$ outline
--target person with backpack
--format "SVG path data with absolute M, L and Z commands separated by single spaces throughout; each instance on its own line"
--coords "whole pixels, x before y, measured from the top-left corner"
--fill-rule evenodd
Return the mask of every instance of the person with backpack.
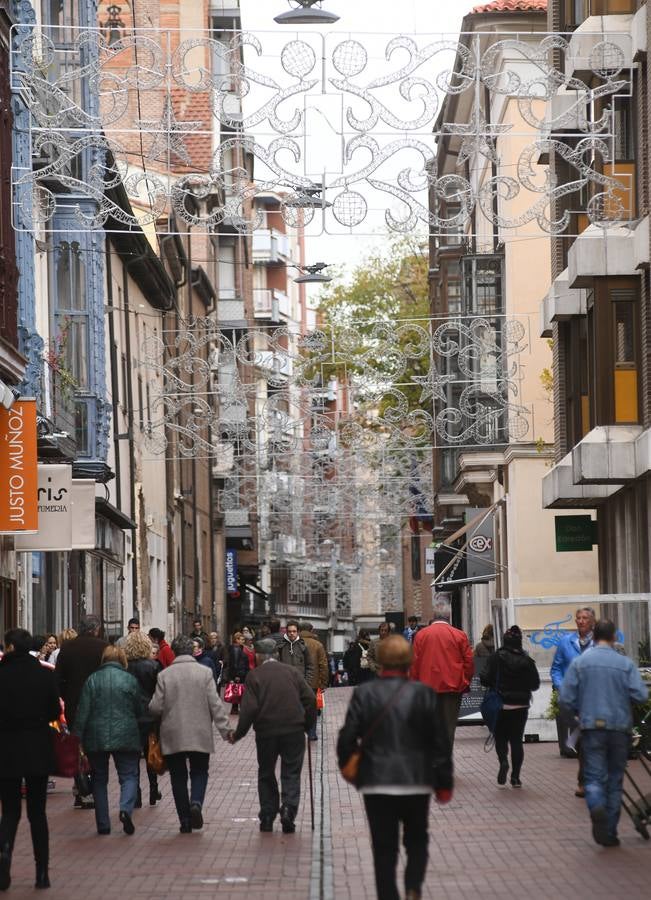
M 370 634 L 367 630 L 363 629 L 359 631 L 355 641 L 351 643 L 344 656 L 344 666 L 348 675 L 348 684 L 355 685 L 361 684 L 373 678 L 374 674 L 369 657 L 369 652 L 371 643 Z

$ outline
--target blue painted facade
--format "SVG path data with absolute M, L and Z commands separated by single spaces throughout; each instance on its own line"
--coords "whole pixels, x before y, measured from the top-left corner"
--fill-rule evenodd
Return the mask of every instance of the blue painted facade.
M 77 197 L 73 201 L 69 193 L 57 193 L 53 184 L 56 201 L 54 216 L 50 224 L 53 230 L 48 248 L 48 297 L 35 298 L 35 247 L 33 235 L 26 230 L 31 217 L 31 194 L 27 190 L 14 205 L 16 226 L 16 252 L 19 271 L 19 301 L 20 349 L 29 361 L 23 387 L 24 394 L 36 397 L 44 414 L 43 378 L 47 365 L 44 360 L 45 342 L 36 327 L 37 302 L 47 304 L 50 338 L 56 340 L 62 329 L 74 321 L 76 328 L 75 336 L 84 357 L 84 376 L 70 399 L 70 406 L 76 410 L 76 421 L 72 417 L 70 429 L 75 431 L 77 439 L 77 460 L 104 464 L 107 456 L 111 406 L 107 399 L 104 312 L 105 281 L 104 274 L 105 233 L 102 229 L 80 231 L 76 210 L 91 217 L 96 211 L 96 201 Z M 30 114 L 18 92 L 14 97 L 14 164 L 18 169 L 29 170 L 31 162 Z M 74 244 L 81 282 L 73 281 L 81 306 L 70 316 L 70 298 L 60 298 L 61 274 L 59 270 L 68 248 Z M 97 0 L 79 0 L 76 21 L 65 24 L 95 27 L 97 20 Z M 13 11 L 16 22 L 27 25 L 35 22 L 34 10 L 28 0 L 13 0 Z M 90 90 L 89 79 L 83 79 L 81 102 L 92 116 L 98 113 L 98 96 Z M 80 178 L 83 182 L 92 165 L 104 163 L 96 150 L 87 150 L 81 161 Z M 92 52 L 87 45 L 81 53 Z

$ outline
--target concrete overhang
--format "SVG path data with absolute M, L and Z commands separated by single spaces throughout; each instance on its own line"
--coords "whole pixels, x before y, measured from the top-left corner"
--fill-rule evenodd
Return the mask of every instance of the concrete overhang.
M 435 501 L 438 506 L 448 507 L 469 505 L 469 501 L 467 496 L 463 494 L 451 493 L 438 493 L 435 498 Z
M 646 54 L 647 50 L 647 5 L 645 4 L 634 14 L 631 26 L 632 48 L 632 56 L 635 61 L 642 55 Z
M 570 248 L 568 254 L 568 285 L 570 289 L 591 287 L 592 280 L 596 277 L 623 276 L 636 274 L 639 269 L 649 265 L 649 220 L 647 216 L 635 225 L 613 225 L 604 228 L 592 224 L 578 236 Z
M 566 320 L 574 316 L 582 316 L 587 314 L 587 291 L 581 288 L 575 289 L 569 287 L 569 275 L 567 267 L 553 281 L 547 293 L 541 302 L 540 313 L 540 331 L 541 337 L 552 337 L 552 322 Z
M 651 428 L 648 428 L 640 434 L 635 443 L 635 461 L 636 477 L 641 477 L 651 472 Z
M 571 451 L 573 483 L 577 485 L 613 484 L 618 486 L 636 477 L 636 441 L 643 431 L 642 427 L 635 425 L 615 425 L 613 426 L 599 426 L 592 429 Z
M 617 15 L 589 16 L 577 27 L 569 41 L 569 46 L 565 56 L 565 74 L 569 77 L 579 77 L 590 74 L 599 69 L 619 69 L 629 67 L 633 64 L 633 42 L 632 38 L 633 14 L 615 14 Z
M 542 478 L 542 494 L 543 508 L 565 509 L 584 508 L 590 509 L 598 506 L 619 490 L 621 484 L 615 485 L 575 484 L 573 478 L 572 455 L 570 452 Z

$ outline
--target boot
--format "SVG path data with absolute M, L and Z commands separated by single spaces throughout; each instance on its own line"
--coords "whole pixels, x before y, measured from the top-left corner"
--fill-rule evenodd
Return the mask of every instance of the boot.
M 40 889 L 45 889 L 50 887 L 50 883 L 48 869 L 48 865 L 37 863 L 36 866 L 36 875 L 35 888 Z
M 142 794 L 141 789 L 139 786 L 137 790 L 137 795 L 135 803 L 135 808 L 139 809 L 142 808 Z
M 12 852 L 10 844 L 6 843 L 0 849 L 0 891 L 5 891 L 10 887 L 11 881 L 11 877 L 10 873 Z
M 149 806 L 155 806 L 157 801 L 162 800 L 162 795 L 159 790 L 157 778 L 155 774 L 152 775 L 148 773 L 149 777 Z

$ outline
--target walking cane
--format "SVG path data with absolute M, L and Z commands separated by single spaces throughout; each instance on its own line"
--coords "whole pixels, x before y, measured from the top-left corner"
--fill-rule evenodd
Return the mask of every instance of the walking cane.
M 313 784 L 312 761 L 311 742 L 308 737 L 307 742 L 308 768 L 309 770 L 309 790 L 310 796 L 311 818 L 311 830 L 315 831 L 314 793 Z

